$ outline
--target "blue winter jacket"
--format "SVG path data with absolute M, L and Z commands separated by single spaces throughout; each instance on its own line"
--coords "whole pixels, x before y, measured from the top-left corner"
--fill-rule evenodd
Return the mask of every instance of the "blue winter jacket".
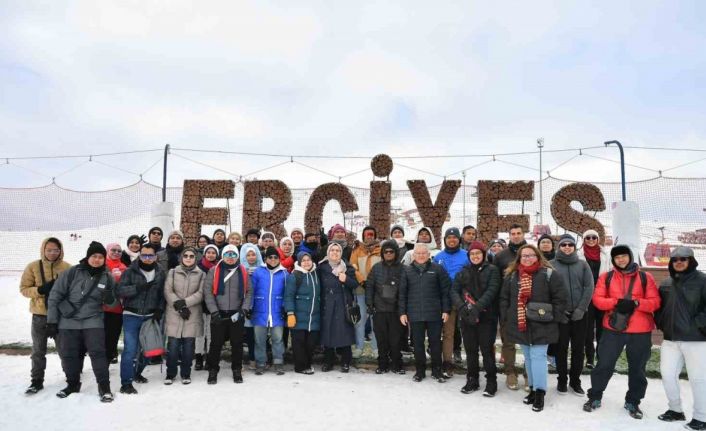
M 452 282 L 455 278 L 456 274 L 460 272 L 462 268 L 470 263 L 467 253 L 463 248 L 460 248 L 452 253 L 449 252 L 445 249 L 438 253 L 433 259 L 434 262 L 442 266 L 448 274 Z
M 253 326 L 274 327 L 281 327 L 285 326 L 283 315 L 285 285 L 288 274 L 285 268 L 281 265 L 273 270 L 269 270 L 266 266 L 262 266 L 256 269 L 251 276 L 251 288 L 248 292 L 248 298 L 245 300 L 252 312 L 251 322 Z
M 296 320 L 296 326 L 292 329 L 311 331 L 320 331 L 320 284 L 316 268 L 308 272 L 302 269 L 297 262 L 295 267 L 292 273 L 288 276 L 286 284 L 285 293 L 284 306 L 287 313 L 294 313 Z M 297 279 L 301 280 L 297 284 Z

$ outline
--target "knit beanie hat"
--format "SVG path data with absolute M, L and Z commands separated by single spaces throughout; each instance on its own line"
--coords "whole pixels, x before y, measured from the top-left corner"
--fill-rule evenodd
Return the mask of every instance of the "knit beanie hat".
M 461 239 L 461 235 L 459 229 L 456 227 L 453 227 L 449 228 L 445 231 L 444 238 L 445 239 L 449 236 L 456 236 L 459 240 Z
M 559 237 L 558 245 L 559 244 L 566 243 L 570 243 L 576 246 L 576 241 L 572 235 L 568 234 L 564 234 Z
M 595 236 L 600 239 L 600 234 L 599 236 L 598 232 L 592 229 L 588 229 L 583 233 L 582 238 L 586 238 L 588 236 Z
M 255 235 L 259 240 L 260 238 L 260 233 L 259 229 L 253 228 L 251 229 L 249 229 L 246 233 L 246 238 L 251 235 Z
M 153 227 L 149 230 L 149 234 L 154 233 L 152 232 L 158 231 L 163 237 L 163 231 L 160 227 L 156 226 L 154 227 Z
M 399 231 L 402 233 L 403 237 L 405 233 L 403 227 L 400 225 L 395 225 L 391 228 L 390 235 L 391 237 L 395 231 Z
M 276 248 L 272 246 L 268 246 L 265 252 L 265 258 L 267 258 L 271 256 L 275 256 L 279 257 L 279 253 L 278 253 Z
M 99 242 L 95 241 L 92 241 L 89 246 L 86 253 L 86 258 L 90 258 L 93 254 L 101 254 L 105 258 L 107 254 L 105 247 Z
M 210 244 L 203 248 L 203 254 L 205 257 L 206 252 L 210 249 L 214 250 L 216 254 L 217 258 L 219 255 L 219 251 L 218 247 L 212 244 Z M 224 251 L 225 249 L 227 247 L 224 247 Z M 236 249 L 237 251 L 237 246 Z
M 224 246 L 222 250 L 222 255 L 223 257 L 226 253 L 233 252 L 236 254 L 236 259 L 240 258 L 239 257 L 239 252 L 237 246 L 229 244 L 225 246 Z M 205 248 L 204 251 L 205 253 Z

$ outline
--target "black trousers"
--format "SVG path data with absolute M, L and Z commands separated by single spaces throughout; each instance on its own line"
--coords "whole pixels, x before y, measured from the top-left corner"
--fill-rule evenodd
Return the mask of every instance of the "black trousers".
M 597 347 L 594 346 L 594 339 L 597 346 L 600 342 L 603 331 L 603 323 L 604 312 L 595 308 L 595 306 L 591 303 L 588 308 L 587 315 L 587 327 L 586 325 L 587 334 L 585 340 L 585 353 L 587 362 L 592 364 L 599 358 L 596 358 L 596 351 Z
M 587 315 L 580 320 L 576 321 L 571 321 L 566 324 L 559 324 L 559 341 L 556 345 L 555 349 L 556 367 L 558 375 L 558 381 L 561 383 L 566 383 L 568 373 L 568 380 L 571 384 L 580 383 L 580 378 L 583 367 L 584 352 L 587 320 Z M 567 362 L 568 358 L 569 344 L 571 347 L 571 366 L 569 372 Z
M 91 361 L 94 374 L 98 384 L 109 383 L 108 361 L 106 356 L 105 341 L 105 333 L 103 328 L 94 328 L 90 329 L 60 329 L 59 336 L 61 340 L 59 344 L 59 351 L 63 369 L 66 376 L 67 383 L 72 384 L 76 384 L 80 382 L 84 352 L 87 351 Z
M 312 331 L 292 329 L 290 331 L 292 344 L 294 363 L 294 368 L 295 372 L 301 372 L 312 367 L 312 360 L 314 349 L 319 344 L 320 332 L 318 331 Z
M 646 366 L 651 354 L 651 333 L 626 334 L 604 329 L 601 341 L 598 347 L 598 362 L 591 373 L 591 387 L 588 391 L 588 397 L 592 399 L 601 399 L 604 391 L 614 372 L 615 365 L 621 353 L 625 348 L 628 364 L 628 390 L 625 397 L 626 402 L 637 404 L 644 398 L 647 386 L 646 371 Z
M 453 348 L 454 352 L 460 352 L 462 344 L 461 324 L 461 320 L 457 312 L 456 325 L 454 333 L 454 341 Z
M 108 361 L 110 361 L 117 357 L 118 350 L 117 349 L 120 336 L 122 329 L 122 313 L 118 313 L 104 312 L 104 327 L 105 333 L 106 355 Z
M 232 370 L 242 370 L 243 343 L 244 321 L 243 319 L 233 323 L 230 319 L 220 320 L 214 323 L 212 318 L 211 325 L 211 343 L 208 355 L 208 359 L 209 369 L 218 371 L 220 369 L 219 365 L 222 348 L 226 341 L 229 341 L 231 346 L 231 366 Z
M 442 320 L 426 322 L 425 321 L 411 322 L 411 328 L 414 345 L 414 355 L 416 372 L 421 374 L 425 373 L 426 367 L 425 334 L 427 335 L 429 342 L 429 346 L 431 354 L 432 371 L 441 370 L 442 361 L 441 344 Z
M 387 369 L 391 366 L 396 369 L 402 368 L 402 359 L 400 341 L 404 328 L 400 322 L 397 312 L 376 312 L 372 318 L 373 329 L 376 337 L 378 350 L 378 366 L 383 369 Z
M 337 351 L 341 356 L 341 365 L 350 365 L 352 358 L 352 350 L 351 346 L 346 346 L 344 347 L 334 348 L 328 347 L 324 349 L 324 361 L 327 365 L 332 366 L 334 362 Z
M 479 360 L 478 355 L 480 349 L 483 359 L 483 367 L 485 371 L 487 381 L 496 381 L 497 370 L 493 347 L 494 347 L 497 331 L 494 318 L 491 322 L 483 321 L 476 325 L 471 325 L 461 320 L 461 330 L 463 337 L 463 342 L 466 353 L 467 371 L 467 377 L 478 379 L 479 375 Z

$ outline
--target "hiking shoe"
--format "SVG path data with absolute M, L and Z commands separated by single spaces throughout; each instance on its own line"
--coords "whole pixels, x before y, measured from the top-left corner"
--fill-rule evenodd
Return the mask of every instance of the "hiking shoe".
M 203 370 L 204 368 L 204 359 L 202 354 L 198 354 L 196 355 L 195 356 L 195 361 L 194 370 L 199 371 Z
M 285 371 L 282 364 L 275 364 L 274 367 L 274 369 L 276 373 L 276 375 L 280 376 L 285 374 Z
M 413 377 L 413 381 L 416 382 L 420 382 L 425 378 L 425 374 L 421 373 L 415 373 L 415 375 Z
M 166 377 L 164 381 L 164 385 L 172 385 L 174 381 L 174 378 L 170 377 Z
M 624 407 L 628 412 L 630 416 L 636 419 L 642 419 L 643 417 L 643 412 L 640 410 L 639 405 L 627 402 L 624 405 Z
M 466 384 L 461 388 L 461 392 L 465 394 L 469 394 L 479 390 L 479 385 L 478 378 L 468 378 Z
M 313 368 L 310 368 L 302 370 L 298 371 L 294 371 L 297 373 L 307 375 L 311 375 L 315 373 L 314 369 Z
M 106 403 L 112 402 L 114 399 L 114 394 L 111 392 L 109 383 L 101 383 L 98 385 L 99 389 L 99 393 L 100 401 Z
M 583 405 L 583 410 L 586 412 L 591 412 L 601 407 L 601 400 L 594 399 L 590 399 L 585 403 Z
M 350 369 L 350 365 L 348 364 L 343 364 L 341 367 L 341 372 L 344 373 L 349 373 Z
M 485 397 L 494 397 L 497 391 L 497 382 L 493 380 L 487 380 L 485 389 L 483 393 L 484 398 Z
M 441 371 L 442 370 L 436 370 L 432 372 L 432 378 L 436 379 L 438 383 L 445 383 L 446 381 L 446 379 L 444 375 Z
M 132 384 L 125 384 L 127 385 L 122 385 L 120 389 L 120 393 L 125 394 L 137 394 L 138 392 L 134 387 Z
M 585 395 L 585 391 L 583 390 L 580 382 L 578 382 L 569 385 L 574 395 L 580 396 L 584 396 Z
M 182 378 L 181 381 L 183 385 L 186 385 L 191 384 L 191 379 L 189 378 Z
M 259 365 L 256 367 L 255 374 L 259 376 L 259 375 L 263 375 L 265 372 L 265 366 L 263 365 Z
M 133 382 L 141 384 L 145 384 L 148 383 L 148 379 L 144 377 L 140 374 L 138 374 L 133 378 Z
M 506 385 L 508 389 L 515 391 L 519 389 L 517 375 L 513 374 L 511 374 L 506 376 Z
M 375 371 L 375 373 L 379 375 L 381 374 L 385 374 L 389 372 L 389 370 L 388 368 L 378 367 Z
M 559 382 L 557 385 L 557 390 L 561 395 L 565 395 L 568 393 L 568 389 L 567 384 L 566 382 Z
M 704 422 L 694 419 L 693 418 L 690 422 L 684 425 L 684 428 L 692 430 L 706 430 L 706 422 Z
M 536 393 L 533 388 L 530 387 L 530 391 L 528 395 L 527 396 L 523 398 L 523 403 L 527 405 L 530 405 L 534 403 Z
M 658 419 L 667 422 L 680 421 L 684 421 L 686 420 L 685 416 L 683 412 L 678 412 L 671 410 L 667 410 L 666 412 L 658 416 Z
M 81 383 L 69 383 L 66 387 L 58 392 L 57 392 L 56 396 L 59 398 L 65 398 L 69 396 L 70 394 L 79 392 L 81 387 Z
M 31 395 L 35 394 L 41 390 L 43 389 L 43 380 L 33 379 L 31 382 L 30 386 L 28 386 L 25 392 L 26 395 Z

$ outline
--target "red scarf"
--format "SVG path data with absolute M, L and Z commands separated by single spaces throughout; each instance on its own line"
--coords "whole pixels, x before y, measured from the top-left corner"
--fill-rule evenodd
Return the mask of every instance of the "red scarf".
M 518 328 L 520 332 L 525 332 L 527 329 L 526 314 L 526 305 L 531 297 L 532 291 L 532 277 L 541 267 L 539 260 L 537 260 L 531 265 L 527 266 L 520 264 L 518 267 L 519 285 L 517 306 Z
M 209 261 L 205 258 L 207 257 L 202 257 L 201 261 L 201 265 L 206 269 L 206 271 L 210 270 L 212 267 L 216 265 L 217 261 Z
M 600 261 L 601 253 L 601 248 L 598 244 L 594 246 L 589 246 L 585 244 L 583 246 L 584 253 L 584 257 L 588 260 L 596 261 Z

